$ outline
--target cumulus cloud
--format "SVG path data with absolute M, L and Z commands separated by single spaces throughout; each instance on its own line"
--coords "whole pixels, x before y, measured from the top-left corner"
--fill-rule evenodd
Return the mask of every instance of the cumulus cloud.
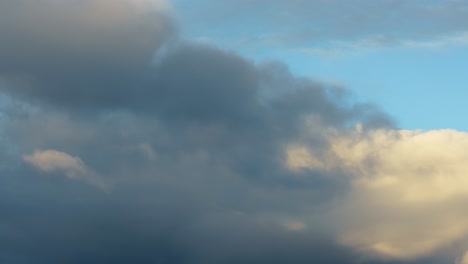
M 357 129 L 352 134 L 330 136 L 330 149 L 322 153 L 314 153 L 313 149 L 289 147 L 287 163 L 291 169 L 310 169 L 324 171 L 340 170 L 345 172 L 351 185 L 349 190 L 335 210 L 341 226 L 340 241 L 368 254 L 387 258 L 412 259 L 433 254 L 451 245 L 466 241 L 468 234 L 468 225 L 466 221 L 468 213 L 464 205 L 468 199 L 468 184 L 466 160 L 468 156 L 466 149 L 468 142 L 468 133 L 451 130 L 421 131 L 389 130 L 377 130 L 367 133 Z
M 463 173 L 465 134 L 454 131 L 415 132 L 395 130 L 391 119 L 376 106 L 355 101 L 348 90 L 295 76 L 280 62 L 256 64 L 240 55 L 210 46 L 188 43 L 176 38 L 168 7 L 161 1 L 108 0 L 17 2 L 0 1 L 0 33 L 9 37 L 0 46 L 0 77 L 4 82 L 0 87 L 8 103 L 1 107 L 1 157 L 14 162 L 0 168 L 0 262 L 11 263 L 240 263 L 362 263 L 362 256 L 375 254 L 406 263 L 431 263 L 433 253 L 464 238 L 468 228 L 462 220 L 466 216 L 462 207 L 466 191 Z M 38 177 L 44 174 L 64 175 L 65 180 L 59 177 Z M 370 264 L 389 262 L 364 259 Z M 106 190 L 112 184 L 112 192 L 103 192 L 93 186 Z M 436 152 L 437 148 L 446 150 L 447 155 Z M 349 128 L 361 124 L 357 132 Z
M 24 161 L 39 170 L 47 173 L 60 172 L 64 174 L 68 178 L 72 180 L 82 180 L 87 182 L 100 188 L 106 189 L 110 187 L 101 176 L 86 166 L 86 165 L 80 158 L 71 156 L 66 153 L 54 150 L 45 150 L 43 151 L 36 151 L 32 154 L 23 156 Z
M 288 139 L 304 136 L 304 120 L 316 121 L 317 137 L 311 144 L 323 149 L 326 140 L 320 132 L 324 126 L 342 128 L 358 120 L 367 128 L 392 126 L 391 119 L 375 106 L 351 102 L 348 93 L 341 89 L 328 89 L 326 85 L 293 76 L 282 63 L 255 64 L 239 55 L 208 46 L 179 43 L 168 48 L 155 64 L 148 64 L 137 71 L 133 69 L 115 77 L 117 81 L 109 81 L 107 72 L 90 65 L 98 75 L 82 72 L 60 75 L 31 71 L 36 77 L 31 83 L 11 82 L 1 88 L 18 104 L 12 104 L 2 131 L 15 150 L 11 159 L 24 158 L 40 171 L 32 171 L 19 164 L 5 171 L 0 179 L 5 189 L 0 204 L 1 209 L 17 208 L 4 221 L 11 225 L 5 232 L 9 234 L 28 230 L 32 239 L 48 241 L 38 253 L 27 240 L 20 237 L 13 249 L 5 249 L 6 260 L 19 259 L 26 263 L 55 263 L 58 258 L 69 263 L 121 262 L 160 263 L 280 263 L 291 261 L 296 263 L 325 262 L 354 263 L 356 258 L 351 251 L 336 243 L 316 225 L 307 225 L 302 218 L 302 212 L 319 206 L 319 201 L 325 202 L 338 191 L 333 183 L 320 176 L 319 180 L 303 177 L 292 177 L 281 161 L 283 145 Z M 55 177 L 36 177 L 43 173 L 59 173 L 91 183 L 97 172 L 112 183 L 112 194 L 103 197 L 75 181 L 61 181 Z M 37 223 L 15 221 L 29 211 L 28 207 L 55 210 L 55 214 Z M 48 245 L 62 245 L 66 250 L 58 256 Z M 6 186 L 23 186 L 30 194 L 12 190 Z M 43 235 L 40 230 L 61 230 L 62 236 L 53 231 Z M 121 253 L 111 249 L 117 246 L 126 248 Z M 95 249 L 95 241 L 101 241 L 104 246 Z M 42 201 L 61 201 L 47 205 Z M 215 244 L 218 252 L 211 251 Z M 44 150 L 32 154 L 34 149 Z M 312 205 L 305 201 L 318 201 Z

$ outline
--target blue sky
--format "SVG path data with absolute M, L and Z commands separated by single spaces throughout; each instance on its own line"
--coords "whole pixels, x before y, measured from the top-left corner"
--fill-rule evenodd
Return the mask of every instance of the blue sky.
M 468 95 L 466 85 L 468 78 L 464 70 L 468 68 L 468 36 L 462 23 L 468 14 L 468 4 L 464 1 L 369 1 L 365 0 L 349 1 L 243 1 L 238 2 L 206 0 L 199 1 L 177 0 L 173 2 L 180 18 L 183 35 L 192 40 L 214 44 L 233 50 L 254 59 L 258 62 L 266 60 L 279 60 L 285 62 L 294 74 L 339 84 L 352 90 L 359 100 L 374 102 L 394 117 L 398 127 L 405 129 L 420 129 L 424 130 L 449 128 L 467 131 L 468 127 L 464 117 L 468 109 L 465 99 Z

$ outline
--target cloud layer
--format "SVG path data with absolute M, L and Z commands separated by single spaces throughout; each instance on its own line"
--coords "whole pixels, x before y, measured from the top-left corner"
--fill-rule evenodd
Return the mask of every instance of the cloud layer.
M 0 48 L 0 73 L 2 98 L 0 134 L 0 262 L 11 263 L 244 263 L 437 263 L 462 257 L 467 248 L 464 242 L 468 228 L 461 219 L 466 216 L 462 206 L 466 192 L 463 181 L 466 134 L 454 131 L 414 132 L 395 130 L 392 120 L 375 105 L 357 102 L 346 89 L 295 76 L 280 62 L 256 64 L 236 54 L 210 46 L 188 43 L 179 39 L 167 3 L 157 1 L 89 0 L 81 2 L 45 0 L 41 3 L 0 1 L 0 34 L 11 36 Z
M 431 1 L 417 0 L 413 1 L 395 0 L 385 0 L 381 1 L 361 0 L 346 2 L 335 0 L 315 0 L 311 1 L 297 0 L 289 1 L 265 0 L 226 2 L 203 0 L 194 4 L 186 0 L 174 0 L 186 17 L 186 22 L 189 32 L 195 37 L 230 46 L 247 48 L 256 47 L 260 50 L 264 47 L 279 47 L 316 55 L 332 55 L 353 52 L 357 50 L 391 47 L 403 47 L 430 48 L 451 45 L 466 45 L 466 29 L 463 25 L 467 23 L 467 5 L 465 1 L 435 0 Z M 234 28 L 229 34 L 223 34 L 223 27 Z M 244 23 L 238 23 L 238 16 L 243 16 Z

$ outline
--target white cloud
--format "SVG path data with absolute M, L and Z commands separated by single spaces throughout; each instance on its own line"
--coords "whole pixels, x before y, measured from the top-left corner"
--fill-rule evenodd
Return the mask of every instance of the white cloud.
M 381 130 L 365 132 L 357 128 L 350 136 L 336 133 L 330 137 L 330 149 L 324 154 L 316 155 L 312 149 L 288 147 L 286 164 L 293 171 L 308 169 L 321 170 L 330 172 L 341 171 L 349 176 L 350 187 L 349 191 L 332 211 L 332 216 L 338 221 L 339 239 L 342 243 L 367 254 L 379 257 L 397 259 L 412 259 L 433 254 L 451 245 L 460 243 L 468 237 L 468 210 L 465 205 L 468 200 L 468 133 L 451 130 L 421 131 L 391 130 Z
M 72 180 L 81 180 L 98 187 L 107 190 L 110 186 L 102 177 L 92 170 L 78 157 L 73 157 L 66 153 L 53 150 L 46 150 L 42 151 L 36 151 L 31 155 L 24 155 L 23 160 L 35 168 L 43 172 L 49 173 L 56 172 L 63 173 L 68 178 Z

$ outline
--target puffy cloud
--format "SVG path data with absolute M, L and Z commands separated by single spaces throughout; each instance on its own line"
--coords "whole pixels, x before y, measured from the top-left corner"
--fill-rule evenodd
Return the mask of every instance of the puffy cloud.
M 256 64 L 234 53 L 171 39 L 174 30 L 166 6 L 159 1 L 108 0 L 17 2 L 0 1 L 0 32 L 9 38 L 0 44 L 0 72 L 6 83 L 0 87 L 9 102 L 2 109 L 2 156 L 14 161 L 0 169 L 0 262 L 31 263 L 252 263 L 359 263 L 361 257 L 346 247 L 396 258 L 410 258 L 425 255 L 462 236 L 466 224 L 452 219 L 465 216 L 459 204 L 464 193 L 461 159 L 465 153 L 454 146 L 465 136 L 441 137 L 439 146 L 453 145 L 454 154 L 438 158 L 454 166 L 435 167 L 436 149 L 417 152 L 417 148 L 440 137 L 421 139 L 425 133 L 392 130 L 392 120 L 376 106 L 354 102 L 346 90 L 295 76 L 281 63 Z M 417 219 L 438 216 L 437 221 L 416 226 Z M 400 157 L 429 165 L 421 168 L 405 162 Z M 445 179 L 441 174 L 453 167 L 454 179 Z M 362 123 L 362 130 L 350 134 L 349 126 Z M 59 177 L 37 177 L 44 173 L 65 175 L 65 180 Z M 428 170 L 427 182 L 420 183 L 420 172 Z M 90 185 L 106 189 L 112 184 L 112 192 L 103 193 Z M 421 226 L 433 228 L 432 233 L 421 231 Z M 332 204 L 334 209 L 330 217 L 325 216 Z M 336 233 L 345 246 L 335 243 Z M 435 206 L 424 206 L 426 199 Z M 344 195 L 348 199 L 335 205 Z M 387 150 L 376 156 L 376 150 Z M 347 221 L 337 221 L 344 215 Z M 448 206 L 449 199 L 457 202 Z M 440 180 L 445 188 L 436 185 Z
M 74 180 L 83 180 L 100 188 L 106 189 L 110 188 L 107 182 L 92 170 L 88 168 L 84 162 L 80 158 L 71 156 L 66 153 L 53 150 L 45 150 L 43 151 L 36 151 L 31 155 L 24 155 L 23 158 L 27 163 L 41 171 L 48 173 L 57 172 L 63 172 L 67 178 Z
M 304 120 L 312 120 L 307 124 L 317 130 L 316 139 L 310 144 L 322 149 L 327 143 L 322 131 L 326 127 L 342 128 L 360 119 L 367 128 L 390 125 L 389 118 L 375 107 L 364 104 L 351 104 L 347 93 L 339 89 L 329 90 L 325 85 L 294 76 L 280 63 L 257 65 L 235 54 L 204 46 L 181 44 L 168 51 L 156 64 L 145 68 L 144 74 L 123 79 L 132 81 L 113 86 L 84 74 L 77 78 L 60 77 L 67 84 L 79 79 L 83 85 L 41 85 L 41 78 L 29 88 L 13 85 L 4 88 L 18 103 L 12 105 L 2 131 L 13 147 L 20 158 L 36 149 L 45 150 L 23 157 L 40 170 L 30 170 L 21 163 L 0 173 L 0 210 L 12 210 L 0 219 L 8 225 L 3 243 L 24 229 L 29 239 L 18 237 L 14 246 L 3 249 L 8 259 L 22 259 L 26 263 L 45 263 L 65 261 L 69 263 L 102 262 L 125 263 L 135 261 L 142 263 L 283 263 L 290 260 L 296 263 L 325 262 L 353 263 L 357 259 L 350 250 L 339 245 L 320 230 L 321 224 L 309 225 L 303 217 L 304 211 L 312 211 L 340 190 L 326 178 L 291 177 L 291 173 L 282 164 L 283 144 L 293 138 L 301 138 L 305 132 Z M 88 186 L 54 177 L 36 177 L 46 170 L 91 183 L 89 174 L 100 172 L 112 185 L 112 192 L 104 197 Z M 37 222 L 17 220 L 31 213 L 30 207 L 55 212 Z M 60 254 L 54 254 L 57 244 L 66 249 Z M 30 246 L 40 240 L 43 247 Z M 216 244 L 217 252 L 211 250 Z
M 466 164 L 468 140 L 468 133 L 451 130 L 419 131 L 391 130 L 377 130 L 363 133 L 359 128 L 351 134 L 331 133 L 329 150 L 316 154 L 313 149 L 289 147 L 287 163 L 291 169 L 308 169 L 331 172 L 343 171 L 350 182 L 350 189 L 336 207 L 334 216 L 338 218 L 341 242 L 368 254 L 386 258 L 411 259 L 434 254 L 450 245 L 464 242 L 468 235 L 468 211 L 464 209 L 468 198 L 468 168 Z
M 280 63 L 256 65 L 240 56 L 211 47 L 180 44 L 170 49 L 155 65 L 144 67 L 143 73 L 124 77 L 125 81 L 115 86 L 86 74 L 57 76 L 66 86 L 49 82 L 51 75 L 40 75 L 30 87 L 11 84 L 3 88 L 16 103 L 10 104 L 2 131 L 14 150 L 11 159 L 23 159 L 38 170 L 30 170 L 20 163 L 2 171 L 0 178 L 0 210 L 7 211 L 0 219 L 8 227 L 0 231 L 0 244 L 15 237 L 16 244 L 2 248 L 4 259 L 27 263 L 46 263 L 63 261 L 70 263 L 120 262 L 161 263 L 282 263 L 292 261 L 296 263 L 325 262 L 354 263 L 356 258 L 349 250 L 337 244 L 316 225 L 308 225 L 302 217 L 303 211 L 311 210 L 337 192 L 333 182 L 293 176 L 281 163 L 283 144 L 292 138 L 301 137 L 305 129 L 302 120 L 311 119 L 318 132 L 313 145 L 322 148 L 327 139 L 320 133 L 324 127 L 343 127 L 360 119 L 367 128 L 390 125 L 388 117 L 373 106 L 349 103 L 348 94 L 339 90 L 329 90 L 325 85 L 306 79 L 296 78 Z M 93 184 L 98 172 L 112 184 L 112 192 L 103 195 L 87 185 L 54 177 L 36 177 L 43 172 L 60 174 Z M 17 221 L 32 213 L 31 209 L 55 212 L 37 221 Z M 59 244 L 64 250 L 59 255 L 55 249 Z M 35 148 L 44 150 L 31 154 Z M 217 252 L 211 251 L 216 244 Z M 317 201 L 312 206 L 308 201 Z

